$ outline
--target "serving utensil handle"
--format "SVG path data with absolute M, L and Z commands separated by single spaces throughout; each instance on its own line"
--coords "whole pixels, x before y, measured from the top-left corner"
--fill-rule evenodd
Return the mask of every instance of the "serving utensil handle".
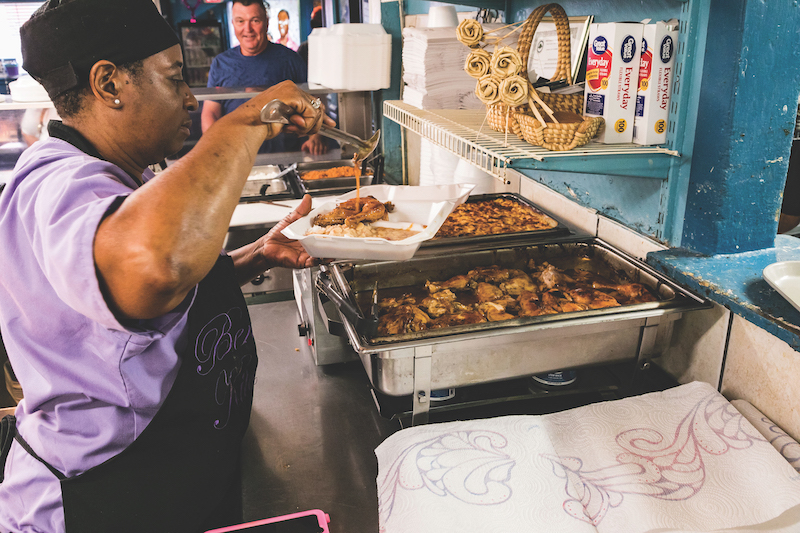
M 323 124 L 319 132 L 320 135 L 336 140 L 340 142 L 354 146 L 358 151 L 371 150 L 373 146 L 371 146 L 358 137 L 335 128 Z
M 327 269 L 324 265 L 320 265 L 320 269 L 315 280 L 315 286 L 330 300 L 335 304 L 344 317 L 348 319 L 355 328 L 357 332 L 368 335 L 374 336 L 377 326 L 377 317 L 371 318 L 365 318 L 355 304 L 345 299 L 333 285 L 333 282 L 329 279 Z
M 335 128 L 322 124 L 319 134 L 333 139 L 345 144 L 352 145 L 365 156 L 372 152 L 375 146 L 377 139 L 370 143 L 356 136 Z M 290 106 L 277 99 L 269 102 L 262 107 L 260 115 L 262 122 L 267 123 L 272 123 L 289 124 L 289 117 L 296 114 L 295 110 Z

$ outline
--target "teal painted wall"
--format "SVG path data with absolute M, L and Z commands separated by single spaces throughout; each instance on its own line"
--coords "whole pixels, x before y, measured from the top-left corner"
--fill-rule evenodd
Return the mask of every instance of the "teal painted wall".
M 580 16 L 593 15 L 595 22 L 633 21 L 640 21 L 646 18 L 657 20 L 664 20 L 678 17 L 685 2 L 678 0 L 615 0 L 611 1 L 591 0 L 563 0 L 558 2 L 565 10 L 568 16 Z M 511 0 L 509 4 L 510 22 L 522 20 L 528 16 L 532 10 L 545 2 L 518 0 Z
M 582 173 L 544 172 L 524 170 L 522 172 L 534 180 L 547 186 L 579 204 L 595 209 L 644 235 L 655 236 L 663 224 L 661 212 L 661 205 L 664 180 Z
M 427 14 L 431 5 L 441 5 L 442 2 L 422 0 L 406 0 L 404 7 L 406 14 L 410 15 L 421 14 Z M 476 4 L 481 4 L 481 7 L 494 7 L 503 10 L 506 8 L 506 4 L 504 0 L 500 1 L 476 2 Z M 475 7 L 468 5 L 453 4 L 457 11 L 474 11 Z

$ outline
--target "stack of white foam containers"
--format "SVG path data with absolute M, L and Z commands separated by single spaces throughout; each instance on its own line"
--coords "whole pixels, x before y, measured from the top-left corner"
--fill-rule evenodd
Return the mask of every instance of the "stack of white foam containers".
M 309 54 L 308 83 L 336 90 L 367 91 L 390 88 L 391 38 L 380 24 L 352 23 L 340 23 L 328 28 L 315 28 L 308 38 Z

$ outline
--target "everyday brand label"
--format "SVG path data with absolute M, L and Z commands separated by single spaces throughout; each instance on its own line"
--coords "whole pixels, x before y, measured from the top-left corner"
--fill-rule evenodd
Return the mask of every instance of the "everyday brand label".
M 635 93 L 635 87 L 632 82 L 635 75 L 638 82 L 638 69 L 634 69 L 634 65 L 630 65 L 620 69 L 620 78 L 618 86 L 618 93 L 617 97 L 620 106 L 624 111 L 629 108 L 631 98 Z M 623 63 L 630 64 L 636 56 L 636 39 L 631 35 L 627 35 L 622 42 L 620 55 Z M 615 131 L 618 133 L 624 133 L 627 126 L 627 121 L 623 120 L 619 120 L 615 122 Z
M 671 91 L 673 55 L 674 51 L 673 39 L 671 35 L 665 35 L 661 43 L 660 52 L 661 61 L 663 65 L 658 68 L 658 87 L 657 92 L 658 106 L 661 110 L 666 111 L 669 101 Z
M 640 144 L 663 144 L 666 140 L 671 90 L 674 75 L 675 43 L 678 35 L 674 25 L 662 22 L 644 26 L 642 39 L 633 133 L 633 142 Z
M 626 67 L 619 70 L 620 76 L 618 85 L 617 98 L 620 107 L 624 110 L 628 110 L 633 91 L 635 91 L 635 87 L 633 80 L 635 75 L 633 67 Z
M 597 142 L 612 143 L 631 143 L 639 75 L 642 23 L 600 23 L 591 25 L 586 70 L 586 89 L 584 99 L 584 114 L 603 117 L 604 125 L 596 138 Z
M 593 41 L 587 57 L 587 64 L 586 81 L 589 88 L 592 92 L 597 92 L 608 88 L 613 54 L 611 49 L 608 46 L 608 42 L 606 38 L 602 36 L 598 36 Z

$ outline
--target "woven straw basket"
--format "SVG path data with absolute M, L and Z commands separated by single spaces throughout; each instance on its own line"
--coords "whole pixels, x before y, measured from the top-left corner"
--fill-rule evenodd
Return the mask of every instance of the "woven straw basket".
M 543 147 L 552 151 L 566 151 L 588 143 L 597 133 L 604 122 L 601 117 L 585 117 L 569 112 L 555 112 L 556 118 L 560 119 L 558 123 L 547 122 L 547 127 L 543 128 L 539 120 L 534 117 L 524 113 L 514 113 L 515 126 L 514 133 L 527 142 L 534 145 Z M 574 115 L 574 117 L 564 117 L 564 115 Z
M 512 133 L 519 136 L 520 130 L 515 117 L 518 114 L 529 112 L 528 106 L 516 107 L 511 107 L 505 104 L 499 103 L 487 105 L 487 114 L 486 121 L 492 130 L 504 133 Z
M 528 106 L 513 108 L 500 103 L 488 105 L 487 122 L 492 129 L 496 131 L 515 134 L 529 143 L 554 151 L 565 151 L 585 144 L 596 135 L 603 122 L 601 118 L 582 117 L 583 93 L 563 94 L 547 93 L 539 91 L 529 86 L 531 92 L 535 91 L 537 96 L 556 114 L 567 115 L 566 122 L 559 119 L 559 123 L 547 122 L 547 128 L 535 117 Z M 552 3 L 539 6 L 530 15 L 523 25 L 517 46 L 523 65 L 527 67 L 529 54 L 533 38 L 538 26 L 546 14 L 550 13 L 555 23 L 558 40 L 558 54 L 556 70 L 551 79 L 556 80 L 565 79 L 568 85 L 572 85 L 570 29 L 569 19 L 560 4 Z M 547 120 L 547 113 L 538 103 L 534 102 L 540 114 Z
M 550 13 L 555 24 L 558 41 L 558 56 L 556 70 L 550 79 L 554 81 L 566 78 L 567 85 L 572 85 L 570 28 L 569 19 L 561 5 L 554 3 L 539 6 L 531 13 L 523 26 L 518 42 L 517 47 L 524 65 L 527 66 L 531 46 L 534 35 L 545 14 Z M 583 93 L 566 94 L 543 93 L 537 90 L 537 93 L 544 103 L 554 111 L 581 113 L 583 106 Z
M 540 23 L 546 14 L 550 13 L 555 23 L 558 42 L 558 55 L 556 69 L 551 79 L 555 80 L 566 79 L 568 85 L 572 85 L 570 31 L 569 20 L 562 6 L 555 3 L 541 5 L 535 9 L 524 22 L 517 44 L 517 49 L 522 60 L 523 67 L 527 68 L 529 54 L 533 38 Z M 560 94 L 546 93 L 536 90 L 537 96 L 554 111 L 581 113 L 583 104 L 583 95 L 579 93 L 566 95 Z M 488 106 L 487 121 L 492 130 L 503 132 L 516 133 L 520 130 L 514 125 L 513 117 L 510 121 L 506 114 L 509 108 L 506 104 L 497 103 Z M 529 112 L 528 106 L 510 109 L 511 114 L 518 112 Z M 534 91 L 532 85 L 529 90 Z

